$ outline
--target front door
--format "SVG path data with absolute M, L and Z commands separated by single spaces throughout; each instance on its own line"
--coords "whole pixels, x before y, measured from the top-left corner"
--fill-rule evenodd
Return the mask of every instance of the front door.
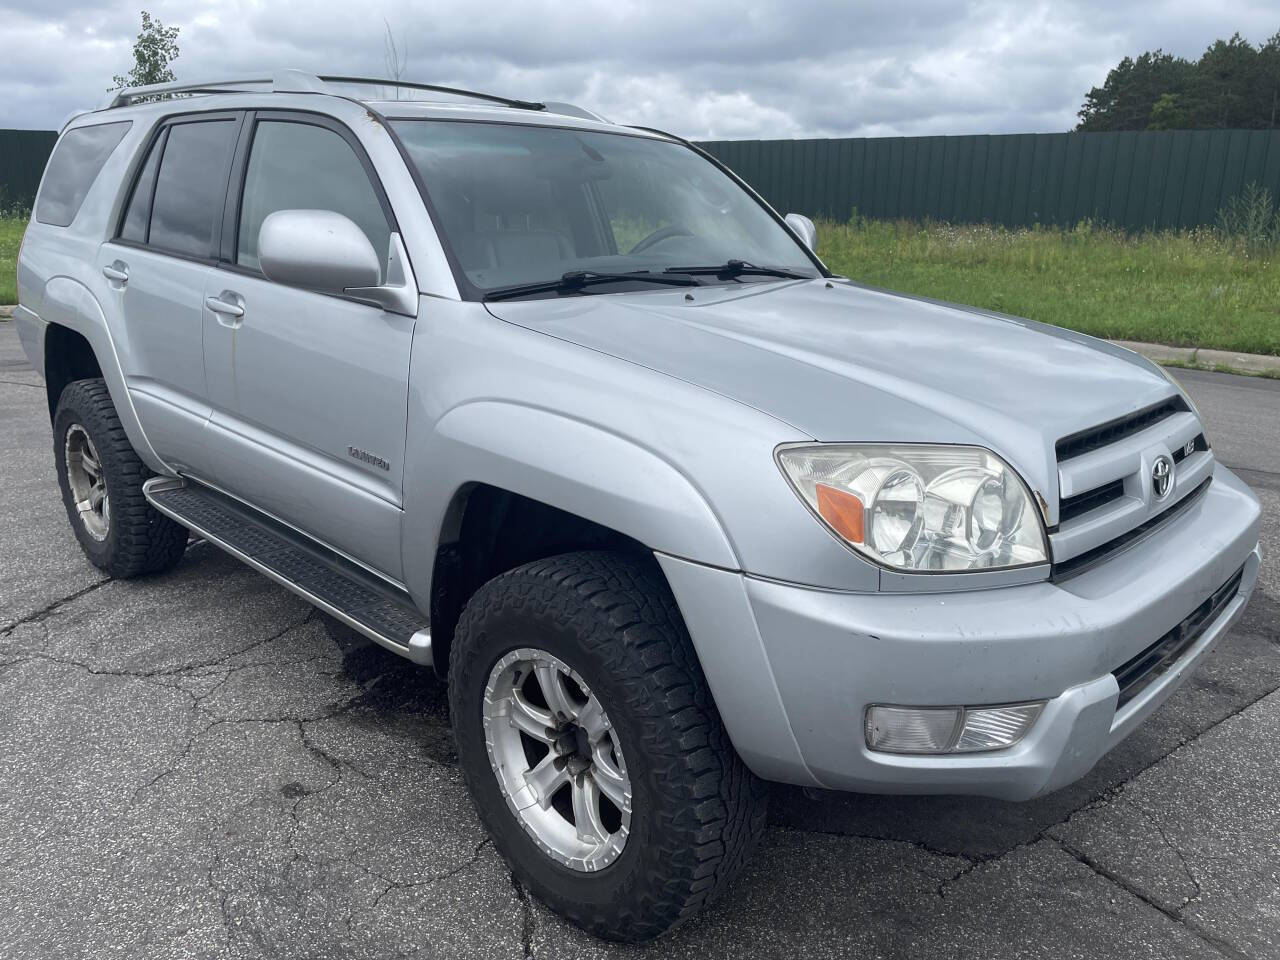
M 339 212 L 361 227 L 377 251 L 386 253 L 394 223 L 368 160 L 350 132 L 334 122 L 311 115 L 262 112 L 253 117 L 237 217 L 227 219 L 235 244 L 224 244 L 223 255 L 234 263 L 208 275 L 203 347 L 212 412 L 208 435 L 216 460 L 213 480 L 221 487 L 391 578 L 401 578 L 400 528 L 408 378 L 413 319 L 347 299 L 274 283 L 261 272 L 257 256 L 258 232 L 265 217 L 280 209 L 315 209 Z

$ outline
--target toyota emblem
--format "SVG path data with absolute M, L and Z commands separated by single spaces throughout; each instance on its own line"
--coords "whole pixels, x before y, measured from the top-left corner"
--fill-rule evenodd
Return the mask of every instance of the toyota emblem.
M 1161 455 L 1155 459 L 1151 472 L 1152 488 L 1156 500 L 1162 500 L 1166 498 L 1172 488 L 1173 472 L 1173 464 L 1169 456 Z

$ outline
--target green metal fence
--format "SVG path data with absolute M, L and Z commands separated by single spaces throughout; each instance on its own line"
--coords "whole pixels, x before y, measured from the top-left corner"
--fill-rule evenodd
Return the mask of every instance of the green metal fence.
M 718 141 L 699 144 L 748 181 L 778 210 L 846 220 L 854 209 L 871 218 L 904 218 L 1026 226 L 1038 223 L 1071 226 L 1086 218 L 1131 230 L 1186 227 L 1213 223 L 1221 206 L 1253 181 L 1280 197 L 1280 130 L 1190 131 L 956 136 L 767 141 Z
M 57 137 L 57 133 L 52 131 L 14 130 L 0 129 L 0 212 L 13 208 L 29 208 L 33 201 L 46 163 Z
M 846 220 L 854 209 L 870 218 L 926 218 L 954 222 L 989 222 L 1015 226 L 1039 224 L 1073 225 L 1086 218 L 1128 229 L 1189 227 L 1213 223 L 1220 207 L 1254 181 L 1280 199 L 1280 130 L 1188 131 L 1041 134 L 707 142 L 700 144 L 746 179 L 779 210 Z M 57 134 L 50 131 L 0 130 L 0 208 L 30 205 Z

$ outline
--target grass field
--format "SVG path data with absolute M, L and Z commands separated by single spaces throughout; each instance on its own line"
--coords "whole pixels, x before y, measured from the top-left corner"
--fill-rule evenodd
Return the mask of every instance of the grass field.
M 8 305 L 16 302 L 16 262 L 19 246 L 26 224 L 25 220 L 8 219 L 0 217 L 0 305 Z
M 1066 327 L 1102 337 L 1280 355 L 1280 253 L 1260 257 L 1247 255 L 1239 245 L 1207 231 L 1132 236 L 1084 227 L 1073 230 L 1006 230 L 989 227 L 857 220 L 848 224 L 820 223 L 820 253 L 832 270 L 869 284 L 987 308 Z M 0 305 L 16 301 L 15 259 L 25 222 L 0 218 Z
M 821 223 L 819 253 L 833 271 L 872 285 L 973 305 L 1066 327 L 1101 337 L 1280 355 L 1280 252 L 1250 257 L 1240 245 L 1208 231 L 1130 235 L 1084 227 L 1073 230 L 1007 230 L 989 227 L 856 220 L 850 224 Z

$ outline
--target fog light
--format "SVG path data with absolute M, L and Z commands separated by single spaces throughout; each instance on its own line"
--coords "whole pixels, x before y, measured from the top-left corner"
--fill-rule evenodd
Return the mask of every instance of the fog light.
M 888 752 L 905 753 L 940 753 L 948 751 L 957 737 L 962 711 L 958 708 L 919 708 L 877 705 L 867 709 L 865 723 L 866 742 L 871 749 Z
M 915 707 L 876 705 L 867 708 L 865 719 L 865 740 L 870 749 L 883 752 L 914 754 L 940 754 L 996 750 L 1014 745 L 1023 738 L 1045 705 L 1041 702 L 987 707 Z

